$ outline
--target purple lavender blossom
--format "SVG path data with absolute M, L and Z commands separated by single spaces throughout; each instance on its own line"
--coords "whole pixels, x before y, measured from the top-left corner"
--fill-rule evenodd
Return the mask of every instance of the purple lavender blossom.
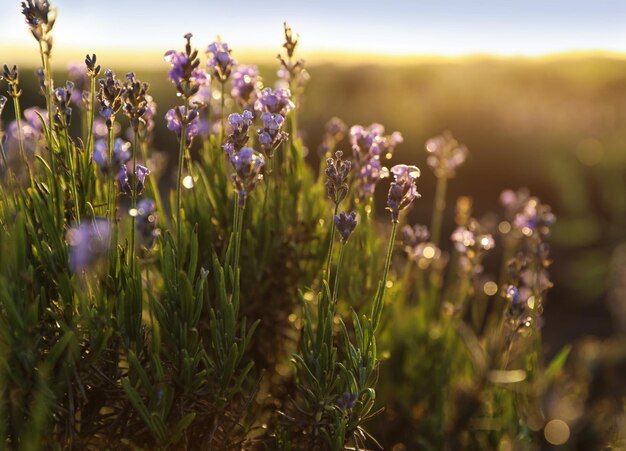
M 264 88 L 258 95 L 258 97 L 255 103 L 255 109 L 260 112 L 266 112 L 274 114 L 278 114 L 285 117 L 295 106 L 291 100 L 291 93 L 289 89 L 281 88 L 274 90 L 270 88 Z
M 480 233 L 476 231 L 477 226 L 473 227 L 471 224 L 468 228 L 463 226 L 456 228 L 451 237 L 457 251 L 463 254 L 467 254 L 469 250 L 473 252 L 491 250 L 496 245 L 491 234 Z
M 349 187 L 347 183 L 348 176 L 351 169 L 351 161 L 342 160 L 343 152 L 338 150 L 335 154 L 335 158 L 328 158 L 325 173 L 327 180 L 325 185 L 327 190 L 327 196 L 337 205 L 346 197 Z
M 232 76 L 232 86 L 231 95 L 239 105 L 245 108 L 250 105 L 253 105 L 256 99 L 256 92 L 260 84 L 260 79 L 258 69 L 256 66 L 239 65 L 233 73 Z
M 429 139 L 426 143 L 425 147 L 429 155 L 427 159 L 427 163 L 434 171 L 437 176 L 449 178 L 454 176 L 457 168 L 466 161 L 468 150 L 464 145 L 459 144 L 450 132 L 444 132 L 442 135 Z
M 379 159 L 373 159 L 366 162 L 360 168 L 356 175 L 358 188 L 357 194 L 360 200 L 363 200 L 373 195 L 376 186 L 381 179 L 389 177 L 390 174 L 388 169 L 382 165 Z
M 100 104 L 99 114 L 105 119 L 108 129 L 112 128 L 115 117 L 122 105 L 123 86 L 120 80 L 116 78 L 114 72 L 110 70 L 106 70 L 103 78 L 99 80 L 100 89 L 97 95 L 97 98 Z
M 248 128 L 252 125 L 253 115 L 250 111 L 244 110 L 243 114 L 234 113 L 228 116 L 228 121 L 230 128 L 230 132 L 223 147 L 227 154 L 230 155 L 244 147 L 248 140 Z
M 392 217 L 392 221 L 397 223 L 399 218 L 399 212 L 407 207 L 412 203 L 414 199 L 421 197 L 415 186 L 416 180 L 420 175 L 420 170 L 415 166 L 400 164 L 392 167 L 391 172 L 395 179 L 391 184 L 388 195 L 387 204 L 387 208 L 391 213 Z
M 54 116 L 55 122 L 60 129 L 67 129 L 71 122 L 72 111 L 71 102 L 74 85 L 71 81 L 67 81 L 65 87 L 59 87 L 55 89 L 52 98 L 54 105 Z
M 344 392 L 337 401 L 337 405 L 341 410 L 346 411 L 351 410 L 354 406 L 358 398 L 358 394 L 348 392 Z
M 391 158 L 396 146 L 404 141 L 400 132 L 394 132 L 390 135 L 385 135 L 385 129 L 381 124 L 375 123 L 365 128 L 358 124 L 350 128 L 350 141 L 355 160 L 359 166 L 372 159 L 384 157 L 388 159 Z
M 531 235 L 535 232 L 537 232 L 541 235 L 548 235 L 550 226 L 555 223 L 556 217 L 552 212 L 550 206 L 545 204 L 541 204 L 537 198 L 531 196 L 525 203 L 514 219 L 513 223 L 515 227 L 521 230 L 526 235 Z
M 118 175 L 118 181 L 121 193 L 126 194 L 131 194 L 133 189 L 133 182 L 129 178 L 128 170 L 126 165 L 121 165 Z M 135 167 L 134 183 L 136 183 L 136 194 L 139 195 L 143 193 L 145 186 L 145 177 L 150 174 L 150 170 L 146 167 L 138 164 Z
M 264 126 L 257 131 L 261 150 L 264 155 L 271 157 L 274 151 L 288 136 L 287 132 L 280 131 L 284 124 L 284 117 L 277 113 L 262 112 L 261 116 L 261 120 Z
M 219 41 L 215 41 L 208 46 L 206 51 L 208 58 L 207 65 L 214 77 L 222 83 L 227 81 L 231 74 L 233 66 L 237 64 L 231 55 L 231 50 L 226 43 Z
M 69 265 L 72 272 L 76 273 L 80 273 L 94 267 L 108 252 L 110 241 L 110 229 L 108 221 L 102 218 L 97 218 L 84 221 L 80 224 L 71 228 L 66 235 L 66 241 L 70 247 L 69 258 Z
M 345 137 L 347 130 L 347 126 L 344 121 L 337 117 L 333 117 L 325 124 L 325 132 L 322 143 L 319 148 L 319 152 L 320 156 L 325 156 L 334 149 L 335 149 L 338 143 Z
M 186 131 L 187 145 L 190 145 L 194 137 L 198 135 L 200 131 L 200 123 L 198 113 L 196 109 L 190 109 L 188 114 L 184 106 L 179 106 L 168 111 L 165 116 L 167 124 L 167 128 L 175 133 L 180 138 L 183 120 L 187 122 Z
M 130 160 L 132 155 L 130 143 L 119 138 L 114 140 L 113 151 L 113 157 L 111 161 L 109 161 L 109 151 L 107 141 L 104 139 L 99 139 L 94 142 L 94 150 L 92 158 L 98 167 L 106 174 L 107 174 L 113 171 Z
M 185 51 L 180 51 L 170 50 L 165 53 L 164 60 L 172 66 L 168 74 L 168 76 L 176 88 L 179 94 L 184 98 L 190 98 L 197 94 L 201 87 L 208 85 L 210 81 L 209 77 L 204 70 L 199 67 L 198 50 L 192 49 L 191 42 L 192 34 L 189 33 L 184 36 L 186 42 L 185 47 Z
M 232 176 L 234 186 L 239 195 L 239 206 L 243 207 L 249 194 L 263 177 L 261 171 L 266 162 L 263 155 L 249 147 L 244 147 L 239 152 L 230 154 L 230 160 L 235 172 Z
M 135 226 L 139 240 L 140 246 L 145 249 L 149 249 L 153 247 L 158 235 L 157 224 L 156 203 L 150 199 L 141 199 L 137 205 L 137 213 Z
M 338 232 L 340 234 L 342 243 L 345 244 L 353 231 L 357 225 L 357 221 L 356 212 L 352 211 L 348 216 L 345 212 L 342 212 L 338 215 L 334 215 L 334 222 Z
M 82 64 L 70 63 L 68 66 L 68 77 L 74 84 L 74 88 L 71 99 L 72 103 L 84 110 L 87 106 L 84 100 L 84 94 L 89 94 L 90 79 L 87 73 L 87 68 Z

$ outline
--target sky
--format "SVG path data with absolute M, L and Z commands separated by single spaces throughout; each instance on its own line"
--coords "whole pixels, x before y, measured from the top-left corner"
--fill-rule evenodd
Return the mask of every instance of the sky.
M 282 23 L 285 19 L 301 37 L 301 51 L 305 53 L 366 55 L 370 58 L 377 56 L 453 56 L 479 54 L 489 54 L 505 56 L 532 56 L 566 52 L 597 51 L 626 53 L 626 0 L 531 0 L 519 1 L 497 0 L 305 0 L 280 1 L 268 0 L 180 0 L 176 2 L 155 0 L 51 0 L 60 13 L 54 32 L 56 48 L 68 55 L 79 57 L 87 52 L 147 52 L 160 53 L 172 48 L 182 47 L 182 36 L 188 32 L 194 33 L 194 43 L 202 49 L 219 34 L 236 51 L 274 55 L 282 43 Z M 31 49 L 36 52 L 35 41 L 29 33 L 20 13 L 19 0 L 0 0 L 0 62 L 22 58 Z

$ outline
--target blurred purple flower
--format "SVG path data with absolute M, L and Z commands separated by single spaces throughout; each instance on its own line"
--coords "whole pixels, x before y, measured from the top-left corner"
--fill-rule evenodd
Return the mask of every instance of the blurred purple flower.
M 464 145 L 459 144 L 450 132 L 445 132 L 441 135 L 430 139 L 426 142 L 425 148 L 429 155 L 427 159 L 427 164 L 432 168 L 438 177 L 445 177 L 449 178 L 454 176 L 457 168 L 466 161 L 468 150 Z
M 186 131 L 187 145 L 190 145 L 194 137 L 198 135 L 200 131 L 200 123 L 198 113 L 196 109 L 190 109 L 188 114 L 184 106 L 179 106 L 168 111 L 165 116 L 167 124 L 167 128 L 175 133 L 180 140 L 183 120 L 187 122 Z
M 396 146 L 403 141 L 402 135 L 397 131 L 388 136 L 384 134 L 385 130 L 381 124 L 375 123 L 365 128 L 359 124 L 350 128 L 350 141 L 355 161 L 359 167 L 371 159 L 384 157 L 388 159 L 391 158 Z
M 260 79 L 258 69 L 256 66 L 239 65 L 233 73 L 232 76 L 232 86 L 231 95 L 240 106 L 245 107 L 254 104 L 256 97 L 256 92 L 260 84 Z
M 374 192 L 376 186 L 381 179 L 389 177 L 389 170 L 385 167 L 383 167 L 379 159 L 372 159 L 362 165 L 356 175 L 358 187 L 357 195 L 362 200 L 371 196 Z
M 146 249 L 152 248 L 158 235 L 157 222 L 156 205 L 154 201 L 150 199 L 141 199 L 137 205 L 137 213 L 135 226 L 139 240 L 140 246 Z
M 119 138 L 114 140 L 112 161 L 109 161 L 109 151 L 107 141 L 104 139 L 99 139 L 94 142 L 94 150 L 92 158 L 98 167 L 106 174 L 111 172 L 128 162 L 132 156 L 130 143 Z
M 90 269 L 107 254 L 110 242 L 110 229 L 108 221 L 102 218 L 95 218 L 95 219 L 83 221 L 82 223 L 69 229 L 66 235 L 66 241 L 70 247 L 69 258 L 69 265 L 72 272 L 79 273 Z

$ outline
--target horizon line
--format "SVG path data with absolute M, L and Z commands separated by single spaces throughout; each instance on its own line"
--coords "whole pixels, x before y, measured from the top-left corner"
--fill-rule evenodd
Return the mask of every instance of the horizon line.
M 344 65 L 399 64 L 489 60 L 517 60 L 538 61 L 556 59 L 580 59 L 597 58 L 626 60 L 626 52 L 600 49 L 569 50 L 541 53 L 507 53 L 483 51 L 454 53 L 387 53 L 351 51 L 314 49 L 300 52 L 298 56 L 304 59 L 309 66 L 328 64 Z M 156 60 L 163 61 L 164 50 L 153 48 L 123 48 L 112 47 L 96 52 L 90 51 L 89 53 L 96 53 L 100 61 L 107 59 L 115 60 L 112 65 L 132 63 L 140 67 L 153 64 Z M 279 50 L 243 48 L 234 50 L 233 55 L 239 63 L 265 64 L 276 60 Z M 40 57 L 36 47 L 21 45 L 8 50 L 10 61 L 0 61 L 1 64 L 16 64 L 29 67 L 36 67 L 40 65 Z M 76 47 L 66 47 L 53 52 L 52 61 L 63 64 L 82 61 L 86 54 L 84 49 Z M 144 58 L 137 59 L 137 55 L 143 55 Z

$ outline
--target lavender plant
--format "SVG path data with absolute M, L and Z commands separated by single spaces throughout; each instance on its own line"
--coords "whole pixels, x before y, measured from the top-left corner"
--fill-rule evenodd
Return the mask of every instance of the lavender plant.
M 304 60 L 297 58 L 298 38 L 285 23 L 278 86 L 265 86 L 256 66 L 237 66 L 231 48 L 219 39 L 208 46 L 206 65 L 186 33 L 183 51 L 166 51 L 167 75 L 181 101 L 167 110 L 162 122 L 178 139 L 176 179 L 169 193 L 160 188 L 151 148 L 152 132 L 159 119 L 148 86 L 130 71 L 122 81 L 109 69 L 101 71 L 96 55 L 86 55 L 84 67 L 72 68 L 70 82 L 54 87 L 52 72 L 52 34 L 56 13 L 47 0 L 22 2 L 24 18 L 39 47 L 42 64 L 37 77 L 47 108 L 21 110 L 19 68 L 4 66 L 3 75 L 15 117 L 2 144 L 0 196 L 0 441 L 10 449 L 367 449 L 381 444 L 372 432 L 384 406 L 404 420 L 411 411 L 406 444 L 441 449 L 505 447 L 507 440 L 533 441 L 533 425 L 542 421 L 541 314 L 550 282 L 547 238 L 555 218 L 549 207 L 522 191 L 502 194 L 507 217 L 499 224 L 500 241 L 490 226 L 472 217 L 469 199 L 458 201 L 457 225 L 447 249 L 441 239 L 447 184 L 468 153 L 449 133 L 427 142 L 428 160 L 438 179 L 431 227 L 405 225 L 411 206 L 422 207 L 416 185 L 421 171 L 414 165 L 385 166 L 403 140 L 399 131 L 388 135 L 381 124 L 349 129 L 351 152 L 337 150 L 348 129 L 338 118 L 330 121 L 321 151 L 326 161 L 318 178 L 306 164 L 297 118 L 303 107 L 307 75 Z M 499 281 L 485 279 L 485 258 L 499 240 L 506 250 Z M 380 221 L 373 195 L 390 178 L 386 203 L 390 221 Z M 399 230 L 405 235 L 406 262 L 394 257 Z M 546 372 L 556 372 L 564 354 Z M 0 96 L 0 116 L 8 99 Z

